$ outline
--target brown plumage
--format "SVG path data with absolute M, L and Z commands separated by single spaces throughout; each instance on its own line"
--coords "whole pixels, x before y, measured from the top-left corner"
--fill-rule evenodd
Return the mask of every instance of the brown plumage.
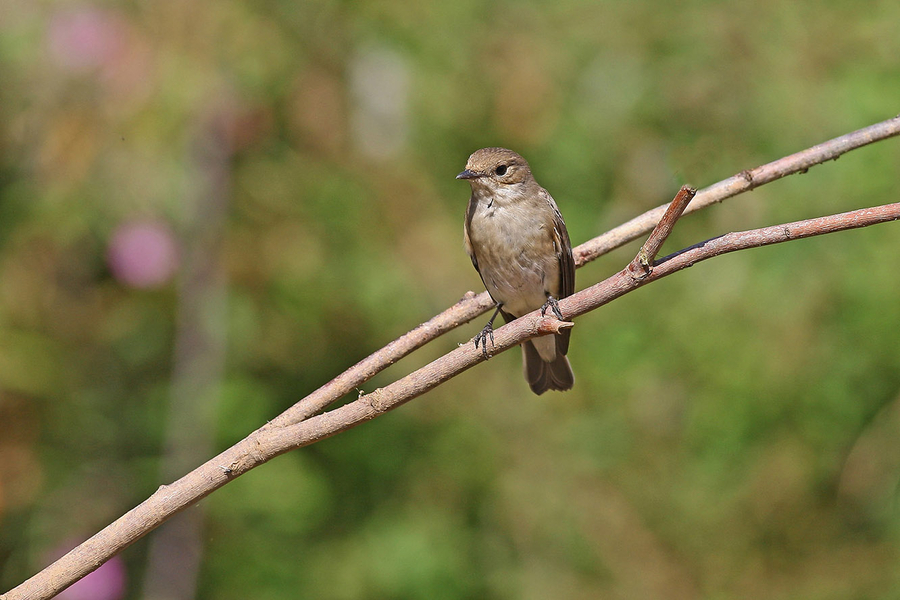
M 465 219 L 465 246 L 489 293 L 507 322 L 539 308 L 558 310 L 555 301 L 574 293 L 575 265 L 565 224 L 555 202 L 548 192 L 535 181 L 528 164 L 519 154 L 505 148 L 484 148 L 473 153 L 468 159 L 465 170 L 456 177 L 470 181 L 472 191 Z M 557 335 L 535 338 L 522 344 L 525 375 L 532 390 L 538 395 L 548 390 L 569 390 L 575 381 L 567 358 L 570 330 L 566 329 Z M 485 342 L 492 330 L 493 317 L 475 342 Z

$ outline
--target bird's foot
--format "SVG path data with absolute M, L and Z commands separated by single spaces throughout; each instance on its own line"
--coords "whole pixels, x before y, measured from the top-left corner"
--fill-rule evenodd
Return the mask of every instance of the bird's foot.
M 551 296 L 548 296 L 547 300 L 541 308 L 541 317 L 545 316 L 548 309 L 551 309 L 554 314 L 560 321 L 564 320 L 557 300 Z
M 487 341 L 489 337 L 492 347 L 494 346 L 493 327 L 492 322 L 489 321 L 482 330 L 481 332 L 474 337 L 474 342 L 476 349 L 481 345 L 483 354 L 487 359 L 489 357 L 487 347 Z

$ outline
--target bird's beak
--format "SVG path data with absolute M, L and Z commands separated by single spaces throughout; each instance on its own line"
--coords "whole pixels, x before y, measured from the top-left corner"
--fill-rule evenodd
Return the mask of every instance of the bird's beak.
M 481 174 L 475 172 L 467 169 L 457 175 L 455 179 L 472 179 L 476 178 L 481 177 Z

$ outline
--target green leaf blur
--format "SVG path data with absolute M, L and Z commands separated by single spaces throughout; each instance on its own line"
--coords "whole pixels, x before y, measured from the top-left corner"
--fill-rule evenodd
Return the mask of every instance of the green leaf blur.
M 528 158 L 537 179 L 558 201 L 575 245 L 665 201 L 685 182 L 697 188 L 900 112 L 900 4 L 893 2 L 597 2 L 562 0 L 555 2 L 171 2 L 151 2 L 13 2 L 0 12 L 0 590 L 11 588 L 172 480 L 212 457 L 351 365 L 482 285 L 462 248 L 462 220 L 470 188 L 454 178 L 471 152 L 483 146 L 508 146 Z M 898 509 L 900 398 L 900 225 L 884 225 L 719 257 L 638 291 L 576 321 L 569 354 L 577 379 L 571 393 L 531 395 L 516 351 L 498 356 L 389 415 L 253 470 L 186 512 L 197 524 L 190 553 L 153 534 L 124 551 L 125 589 L 108 597 L 151 597 L 166 569 L 183 568 L 191 595 L 213 599 L 867 598 L 900 596 L 900 516 Z M 664 253 L 720 234 L 896 201 L 900 143 L 890 139 L 685 218 L 677 225 Z M 363 387 L 370 391 L 469 340 L 484 324 L 479 318 L 402 361 Z M 638 247 L 634 243 L 578 271 L 578 290 L 624 267 Z

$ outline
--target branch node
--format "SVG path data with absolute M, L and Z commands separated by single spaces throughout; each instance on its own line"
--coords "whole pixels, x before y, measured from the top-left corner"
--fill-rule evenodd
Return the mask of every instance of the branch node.
M 645 248 L 642 247 L 633 261 L 628 266 L 628 272 L 634 281 L 641 281 L 651 274 L 653 266 Z
M 376 389 L 362 398 L 372 407 L 372 409 L 379 413 L 386 412 L 390 406 L 383 397 L 383 388 L 376 388 Z
M 574 323 L 569 321 L 564 321 L 559 319 L 554 316 L 546 316 L 539 318 L 536 324 L 536 329 L 539 334 L 559 334 L 564 329 L 568 329 L 574 327 Z

